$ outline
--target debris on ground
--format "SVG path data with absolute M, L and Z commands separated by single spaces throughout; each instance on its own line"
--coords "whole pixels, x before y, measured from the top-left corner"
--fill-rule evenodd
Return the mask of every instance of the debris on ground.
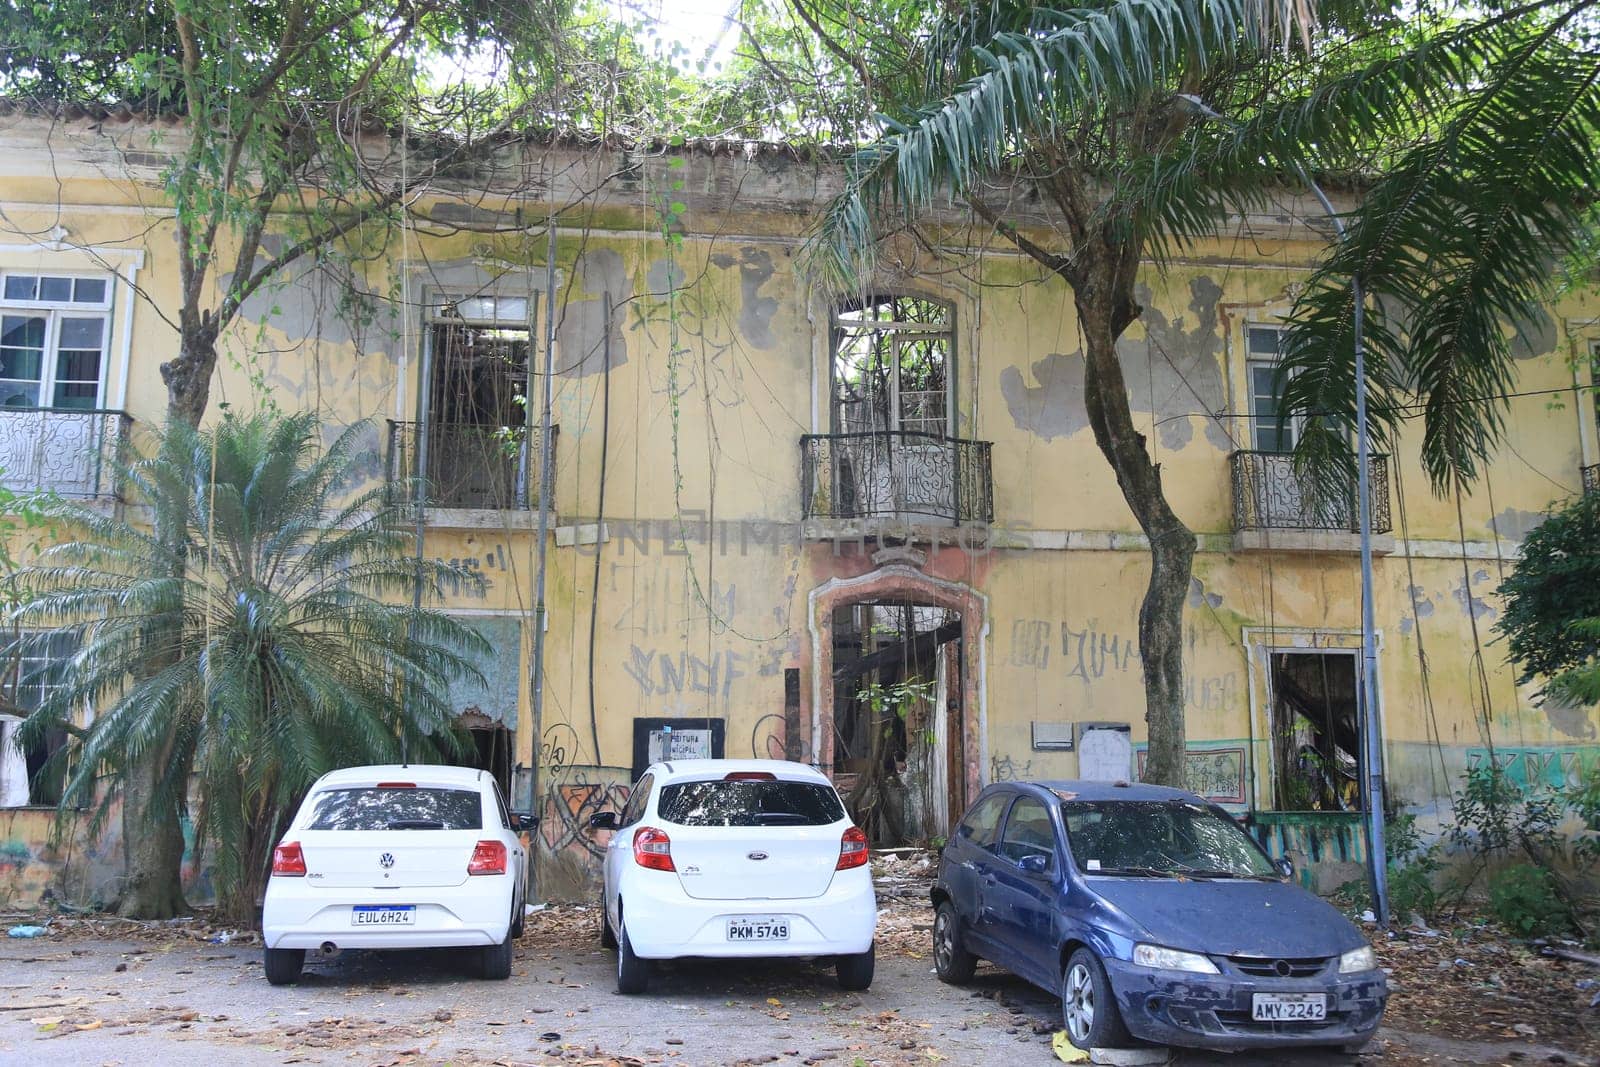
M 1586 1062 L 1600 1061 L 1600 1012 L 1592 1000 L 1600 972 L 1593 964 L 1553 954 L 1548 948 L 1515 940 L 1488 923 L 1464 921 L 1431 928 L 1397 930 L 1388 938 L 1376 933 L 1372 941 L 1390 981 L 1390 998 L 1384 1022 L 1395 1029 L 1445 1035 L 1460 1039 L 1533 1041 L 1583 1054 Z

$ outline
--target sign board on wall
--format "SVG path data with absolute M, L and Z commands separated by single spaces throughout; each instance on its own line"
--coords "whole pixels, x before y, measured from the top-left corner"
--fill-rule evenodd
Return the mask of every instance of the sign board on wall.
M 1129 725 L 1124 723 L 1089 723 L 1080 723 L 1078 743 L 1079 779 L 1095 781 L 1128 781 L 1132 778 L 1133 750 Z
M 656 762 L 701 758 L 725 758 L 726 720 L 717 718 L 634 718 L 634 726 L 632 774 L 635 781 L 642 775 L 646 767 Z

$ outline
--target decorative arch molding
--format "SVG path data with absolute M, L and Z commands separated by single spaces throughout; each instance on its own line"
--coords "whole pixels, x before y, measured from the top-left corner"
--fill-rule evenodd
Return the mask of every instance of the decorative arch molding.
M 904 563 L 894 563 L 857 576 L 830 579 L 808 593 L 808 625 L 811 643 L 810 697 L 811 703 L 808 744 L 814 763 L 831 777 L 834 751 L 834 708 L 832 619 L 836 608 L 871 600 L 906 600 L 960 612 L 962 627 L 962 696 L 960 737 L 964 803 L 969 803 L 983 787 L 988 758 L 986 691 L 986 647 L 989 631 L 988 596 L 970 586 L 935 577 Z

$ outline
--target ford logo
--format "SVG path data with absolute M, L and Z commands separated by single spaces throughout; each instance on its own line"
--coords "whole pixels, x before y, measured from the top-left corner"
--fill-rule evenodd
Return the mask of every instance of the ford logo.
M 395 863 L 395 859 L 391 853 L 386 852 L 380 855 L 379 862 L 380 866 L 386 870 L 393 867 Z
M 762 851 L 753 851 L 747 854 L 747 858 L 753 861 L 762 861 L 768 859 L 768 854 Z

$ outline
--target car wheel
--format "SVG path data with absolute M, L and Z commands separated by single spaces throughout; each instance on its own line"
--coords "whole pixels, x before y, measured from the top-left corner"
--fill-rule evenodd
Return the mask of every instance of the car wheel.
M 1063 973 L 1061 988 L 1062 1011 L 1064 1027 L 1072 1044 L 1081 1049 L 1124 1047 L 1130 1043 L 1130 1037 L 1121 1019 L 1110 984 L 1099 958 L 1089 949 L 1081 948 L 1073 952 Z
M 875 966 L 875 943 L 862 953 L 838 956 L 836 960 L 836 975 L 839 986 L 846 991 L 863 991 L 870 987 L 874 976 Z
M 649 983 L 649 962 L 635 955 L 624 922 L 617 936 L 619 944 L 618 951 L 617 991 L 622 994 L 631 995 L 645 993 Z
M 301 975 L 305 956 L 304 949 L 281 949 L 265 948 L 263 956 L 264 971 L 269 984 L 276 986 L 295 984 Z
M 498 945 L 486 946 L 480 949 L 480 971 L 482 979 L 491 980 L 504 980 L 510 978 L 513 956 L 513 935 L 509 926 L 506 935 Z
M 600 917 L 600 942 L 603 949 L 614 949 L 618 948 L 618 942 L 609 922 L 604 894 L 602 893 L 599 905 Z
M 962 942 L 959 917 L 952 903 L 947 900 L 940 903 L 935 918 L 933 932 L 934 961 L 937 975 L 940 980 L 949 984 L 960 985 L 969 982 L 975 973 L 977 958 L 966 950 Z
M 510 930 L 510 935 L 513 940 L 520 939 L 525 931 L 526 905 L 525 900 L 516 905 L 513 921 Z

